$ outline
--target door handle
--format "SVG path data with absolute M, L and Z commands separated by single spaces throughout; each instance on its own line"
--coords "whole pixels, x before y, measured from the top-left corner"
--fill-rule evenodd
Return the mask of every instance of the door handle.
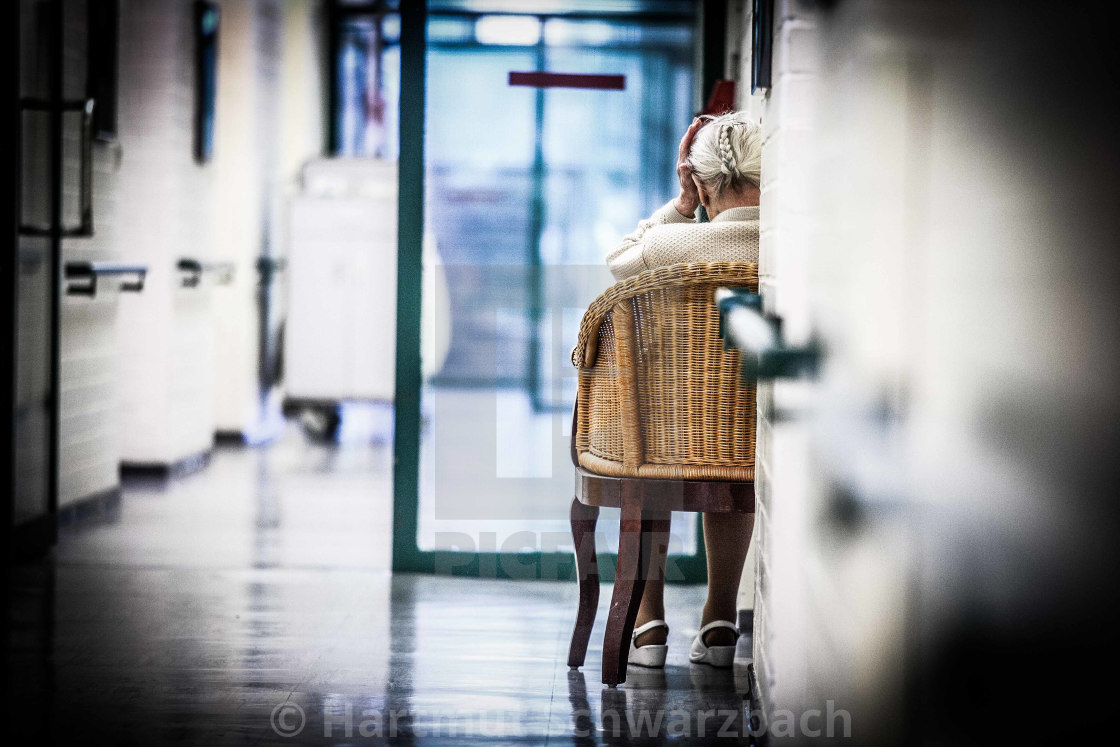
M 132 282 L 122 282 L 119 287 L 120 292 L 139 292 L 143 290 L 147 271 L 147 265 L 106 262 L 67 262 L 64 267 L 64 278 L 67 282 L 66 294 L 92 297 L 96 297 L 99 279 L 104 277 L 134 275 Z
M 58 234 L 64 238 L 87 238 L 93 236 L 92 155 L 94 99 L 60 101 L 56 104 L 48 100 L 29 98 L 20 99 L 20 110 L 43 111 L 79 112 L 81 116 L 79 187 L 79 223 L 74 226 L 58 226 Z M 20 234 L 27 236 L 49 236 L 53 233 L 51 225 L 25 224 L 21 222 L 19 229 Z
M 177 269 L 184 274 L 181 285 L 181 287 L 188 288 L 192 288 L 196 287 L 200 284 L 203 270 L 202 263 L 198 260 L 194 259 L 182 258 L 177 262 Z
M 782 329 L 782 319 L 762 312 L 762 296 L 739 289 L 721 288 L 716 290 L 716 300 L 719 311 L 720 333 L 726 347 L 734 347 L 742 352 L 743 378 L 752 379 L 796 378 L 805 375 L 812 375 L 818 370 L 822 356 L 820 344 L 814 340 L 803 346 L 791 346 L 785 341 Z
M 181 258 L 177 264 L 177 269 L 185 275 L 182 281 L 181 287 L 188 288 L 194 288 L 199 286 L 204 273 L 212 273 L 216 275 L 218 285 L 227 285 L 233 282 L 237 263 L 231 262 L 206 262 L 193 258 Z

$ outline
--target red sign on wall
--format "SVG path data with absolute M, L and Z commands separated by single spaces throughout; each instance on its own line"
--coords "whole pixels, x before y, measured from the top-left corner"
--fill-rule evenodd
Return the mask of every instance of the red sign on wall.
M 625 76 L 613 74 L 577 74 L 542 72 L 511 72 L 509 74 L 509 85 L 542 88 L 568 88 L 606 90 L 625 90 Z

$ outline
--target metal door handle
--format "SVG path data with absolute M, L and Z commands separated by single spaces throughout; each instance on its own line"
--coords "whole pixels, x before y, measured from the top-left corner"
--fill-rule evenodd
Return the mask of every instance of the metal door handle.
M 68 284 L 66 288 L 67 295 L 80 295 L 96 298 L 99 278 L 112 276 L 135 275 L 133 282 L 122 282 L 119 287 L 120 292 L 139 292 L 143 289 L 148 269 L 146 265 L 105 262 L 67 262 L 64 268 L 64 277 Z
M 181 283 L 183 288 L 194 288 L 199 286 L 204 273 L 212 273 L 216 275 L 218 284 L 227 285 L 233 282 L 237 263 L 231 262 L 206 262 L 193 258 L 181 258 L 177 264 L 177 269 L 186 274 Z
M 815 340 L 804 346 L 790 346 L 784 339 L 781 318 L 762 313 L 762 296 L 740 289 L 719 288 L 715 293 L 720 319 L 720 332 L 726 346 L 739 349 L 742 354 L 744 378 L 755 379 L 795 378 L 805 374 L 812 375 L 818 369 L 821 357 L 821 347 Z
M 199 260 L 186 258 L 181 258 L 177 264 L 177 269 L 185 275 L 182 280 L 181 286 L 185 288 L 192 288 L 197 287 L 200 283 L 203 269 L 202 264 Z

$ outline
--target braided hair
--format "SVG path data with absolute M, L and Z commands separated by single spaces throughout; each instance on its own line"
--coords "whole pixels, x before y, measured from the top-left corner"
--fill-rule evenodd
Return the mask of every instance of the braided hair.
M 730 133 L 735 124 L 730 122 L 726 122 L 719 125 L 718 129 L 717 146 L 721 163 L 720 167 L 722 173 L 734 179 L 735 177 L 740 176 Z
M 695 135 L 689 156 L 689 163 L 698 180 L 717 194 L 729 189 L 737 191 L 750 184 L 758 188 L 761 180 L 761 127 L 742 112 L 732 112 L 717 117 L 707 116 L 705 125 Z

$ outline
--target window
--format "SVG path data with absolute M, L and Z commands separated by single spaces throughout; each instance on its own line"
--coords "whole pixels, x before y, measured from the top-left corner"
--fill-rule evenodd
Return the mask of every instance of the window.
M 399 53 L 400 15 L 384 6 L 343 5 L 334 6 L 333 32 L 335 36 L 335 52 L 333 57 L 332 84 L 334 105 L 331 124 L 332 150 L 333 155 L 352 157 L 377 157 L 393 160 L 397 158 L 399 137 L 397 120 L 399 104 L 400 57 Z

